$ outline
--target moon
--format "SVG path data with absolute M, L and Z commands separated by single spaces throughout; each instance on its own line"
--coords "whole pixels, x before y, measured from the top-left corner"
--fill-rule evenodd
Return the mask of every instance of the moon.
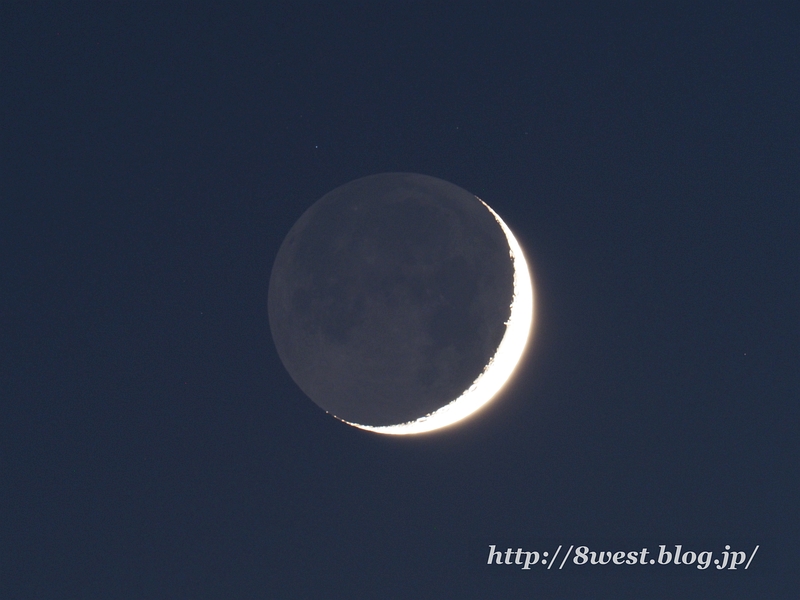
M 465 190 L 441 179 L 413 173 L 386 173 L 360 178 L 329 192 L 307 210 L 288 233 L 277 254 L 270 278 L 268 301 L 269 324 L 279 357 L 297 386 L 322 409 L 346 424 L 381 434 L 404 435 L 430 432 L 459 422 L 489 403 L 508 381 L 524 353 L 533 323 L 534 297 L 529 269 L 521 248 L 508 226 L 486 203 Z

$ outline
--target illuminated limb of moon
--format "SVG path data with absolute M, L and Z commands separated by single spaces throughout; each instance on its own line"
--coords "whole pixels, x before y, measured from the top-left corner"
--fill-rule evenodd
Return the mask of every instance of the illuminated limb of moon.
M 458 422 L 474 413 L 487 404 L 495 397 L 511 376 L 523 354 L 529 337 L 533 320 L 534 304 L 533 288 L 529 270 L 521 248 L 511 231 L 498 215 L 486 203 L 479 199 L 493 215 L 505 234 L 508 242 L 510 256 L 513 263 L 513 296 L 505 333 L 495 353 L 483 371 L 462 395 L 443 407 L 416 420 L 400 424 L 384 426 L 371 426 L 343 421 L 361 429 L 383 434 L 396 435 L 420 434 L 440 429 Z

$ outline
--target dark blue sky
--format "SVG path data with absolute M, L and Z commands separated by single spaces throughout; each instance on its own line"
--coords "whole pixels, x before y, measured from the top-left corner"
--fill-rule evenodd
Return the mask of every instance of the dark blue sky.
M 11 2 L 0 14 L 0 598 L 797 598 L 799 337 L 800 21 L 792 4 L 688 3 L 683 6 L 455 3 L 438 4 L 174 3 L 62 7 Z M 297 217 L 321 195 L 355 178 L 386 171 L 418 172 L 448 180 L 482 197 L 504 218 L 526 250 L 536 283 L 537 311 L 533 341 L 506 393 L 475 419 L 439 434 L 409 439 L 380 437 L 340 424 L 304 397 L 283 368 L 270 338 L 266 304 L 269 273 L 279 245 Z M 562 544 L 625 551 L 679 544 L 697 551 L 761 547 L 748 572 L 637 567 L 524 571 L 485 565 L 489 544 L 540 551 Z

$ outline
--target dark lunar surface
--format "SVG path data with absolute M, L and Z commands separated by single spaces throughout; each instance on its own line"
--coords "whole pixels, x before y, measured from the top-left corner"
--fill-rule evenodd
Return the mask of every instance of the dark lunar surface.
M 269 293 L 269 323 L 281 359 L 297 385 L 319 406 L 343 420 L 368 425 L 389 425 L 417 419 L 457 398 L 476 379 L 495 352 L 505 332 L 513 290 L 513 269 L 505 236 L 492 214 L 470 193 L 443 180 L 418 174 L 390 173 L 362 178 L 337 188 L 315 203 L 296 223 L 281 246 L 272 271 Z

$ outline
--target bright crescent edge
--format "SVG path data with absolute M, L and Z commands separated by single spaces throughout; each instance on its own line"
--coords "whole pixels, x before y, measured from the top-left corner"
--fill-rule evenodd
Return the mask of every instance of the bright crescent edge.
M 529 338 L 533 319 L 534 297 L 530 273 L 522 250 L 512 232 L 494 210 L 476 196 L 479 201 L 490 211 L 506 235 L 514 270 L 513 285 L 513 294 L 509 318 L 506 324 L 506 332 L 494 355 L 485 367 L 483 371 L 463 394 L 443 407 L 414 421 L 388 426 L 368 426 L 341 420 L 346 423 L 355 427 L 377 433 L 392 435 L 409 435 L 430 432 L 452 425 L 471 415 L 490 402 L 504 386 L 517 366 L 523 354 Z

